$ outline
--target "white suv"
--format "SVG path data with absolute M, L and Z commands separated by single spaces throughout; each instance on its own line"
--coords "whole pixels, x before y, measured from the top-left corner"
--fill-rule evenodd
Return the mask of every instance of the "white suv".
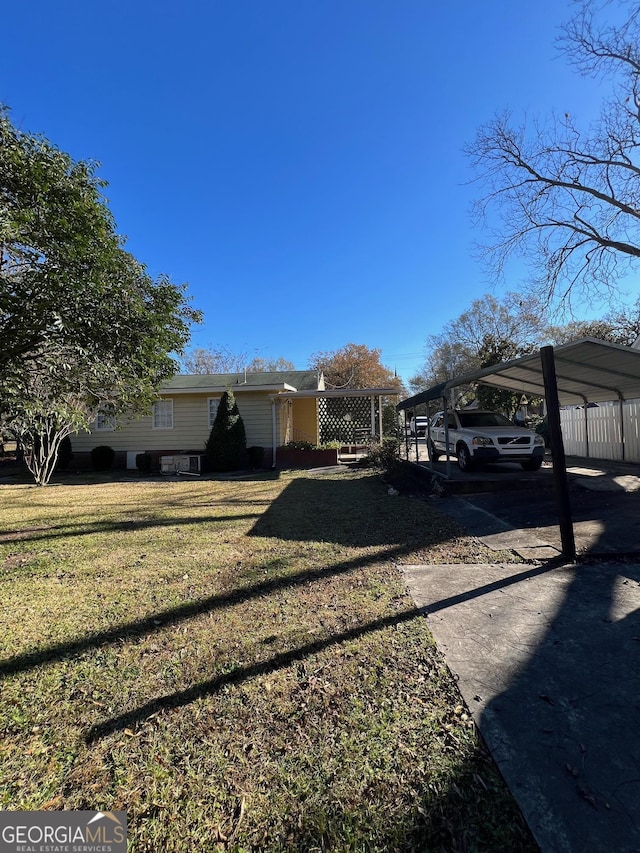
M 528 429 L 516 426 L 507 418 L 496 412 L 469 409 L 460 411 L 447 411 L 448 427 L 449 452 L 457 457 L 459 467 L 463 471 L 468 471 L 480 464 L 490 462 L 519 462 L 525 471 L 535 471 L 540 468 L 544 458 L 545 447 L 543 437 Z M 445 412 L 438 412 L 431 421 L 428 444 L 431 461 L 435 461 L 447 451 L 445 424 Z

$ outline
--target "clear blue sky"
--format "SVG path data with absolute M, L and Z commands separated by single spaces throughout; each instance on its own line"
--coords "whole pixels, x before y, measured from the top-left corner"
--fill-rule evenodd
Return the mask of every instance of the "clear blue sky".
M 476 192 L 462 148 L 474 138 L 476 127 L 506 107 L 518 114 L 569 110 L 578 119 L 594 115 L 594 84 L 574 75 L 553 47 L 559 25 L 571 14 L 568 0 L 460 0 L 446 3 L 433 0 L 163 0 L 32 0 L 4 4 L 0 78 L 0 100 L 11 107 L 12 121 L 24 130 L 42 133 L 76 158 L 99 160 L 119 232 L 128 237 L 127 248 L 155 274 L 166 273 L 176 282 L 186 282 L 206 322 L 194 330 L 193 345 L 221 347 L 272 357 L 284 356 L 303 369 L 312 353 L 354 342 L 382 349 L 382 361 L 406 379 L 422 364 L 425 340 L 492 287 L 474 256 L 469 204 Z M 518 288 L 517 275 L 507 289 Z

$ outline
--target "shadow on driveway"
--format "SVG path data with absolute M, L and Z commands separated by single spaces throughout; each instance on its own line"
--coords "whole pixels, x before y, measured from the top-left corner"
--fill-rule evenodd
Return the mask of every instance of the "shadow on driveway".
M 426 610 L 428 624 L 493 755 L 543 851 L 632 853 L 640 848 L 640 565 L 621 562 L 522 571 L 519 583 L 513 565 L 425 566 L 404 569 L 415 603 Z M 452 604 L 442 607 L 444 595 Z

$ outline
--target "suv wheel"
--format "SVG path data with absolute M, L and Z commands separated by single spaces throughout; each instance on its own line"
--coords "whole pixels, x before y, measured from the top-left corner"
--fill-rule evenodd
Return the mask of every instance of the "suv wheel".
M 456 448 L 456 453 L 459 467 L 462 472 L 470 472 L 473 468 L 473 463 L 467 447 L 464 443 L 459 443 Z
M 431 462 L 435 462 L 439 459 L 441 454 L 436 448 L 432 440 L 429 440 L 428 446 L 429 458 Z

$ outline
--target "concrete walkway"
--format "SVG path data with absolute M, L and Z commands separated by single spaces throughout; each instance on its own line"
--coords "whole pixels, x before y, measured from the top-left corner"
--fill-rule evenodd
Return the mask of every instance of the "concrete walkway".
M 424 608 L 429 627 L 452 672 L 457 676 L 461 693 L 543 852 L 626 853 L 640 850 L 640 564 L 614 563 L 578 566 L 472 565 L 404 566 L 406 581 L 417 606 Z
M 417 606 L 424 609 L 430 629 L 452 672 L 483 736 L 544 853 L 640 853 L 640 561 L 614 560 L 561 566 L 557 548 L 537 531 L 516 528 L 470 502 L 451 497 L 437 505 L 457 517 L 467 530 L 495 548 L 510 548 L 538 562 L 514 564 L 402 566 L 408 588 Z

